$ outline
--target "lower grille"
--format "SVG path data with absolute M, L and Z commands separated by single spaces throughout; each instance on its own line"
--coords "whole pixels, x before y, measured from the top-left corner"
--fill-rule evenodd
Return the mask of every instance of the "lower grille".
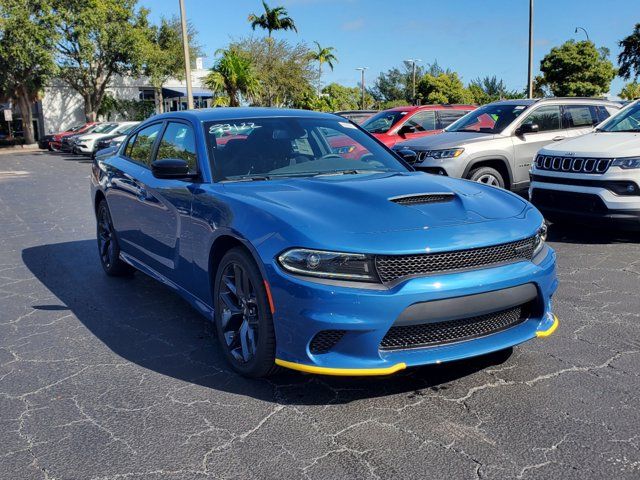
M 380 350 L 397 350 L 431 346 L 462 341 L 493 334 L 524 322 L 528 317 L 530 310 L 526 304 L 492 313 L 469 318 L 432 323 L 391 327 L 380 344 Z
M 342 338 L 346 332 L 345 330 L 324 330 L 315 335 L 310 343 L 309 349 L 312 354 L 321 354 L 326 353 L 334 347 Z
M 491 265 L 507 262 L 513 262 L 532 259 L 534 246 L 534 236 L 522 240 L 493 246 L 439 253 L 411 255 L 387 255 L 377 256 L 375 262 L 378 275 L 383 282 L 390 282 L 404 277 L 416 275 L 425 275 L 434 273 L 485 267 Z
M 585 213 L 606 213 L 608 210 L 601 198 L 597 195 L 584 193 L 561 191 L 542 189 L 533 189 L 531 200 L 535 206 L 544 209 L 564 211 L 573 211 Z

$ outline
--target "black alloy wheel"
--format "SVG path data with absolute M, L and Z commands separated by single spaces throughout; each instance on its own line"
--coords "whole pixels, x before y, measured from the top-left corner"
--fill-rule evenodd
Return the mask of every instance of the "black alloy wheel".
M 252 258 L 243 249 L 235 248 L 227 253 L 222 260 L 217 272 L 215 285 L 216 317 L 216 325 L 219 341 L 224 350 L 225 355 L 235 370 L 244 375 L 254 377 L 261 377 L 273 373 L 275 356 L 275 337 L 269 304 L 261 275 Z
M 127 275 L 133 272 L 133 268 L 129 265 L 121 260 L 119 256 L 120 250 L 108 207 L 106 200 L 101 200 L 98 206 L 97 213 L 97 236 L 98 250 L 102 267 L 107 274 L 111 276 L 120 276 Z

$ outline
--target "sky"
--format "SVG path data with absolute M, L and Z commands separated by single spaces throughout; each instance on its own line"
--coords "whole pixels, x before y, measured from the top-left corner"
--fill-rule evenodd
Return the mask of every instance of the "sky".
M 404 59 L 417 58 L 428 64 L 436 60 L 442 68 L 450 68 L 460 74 L 465 84 L 477 77 L 494 76 L 503 79 L 510 89 L 524 89 L 527 82 L 528 0 L 268 0 L 270 6 L 284 5 L 297 25 L 298 32 L 277 32 L 273 35 L 293 43 L 318 41 L 321 45 L 335 47 L 338 61 L 333 72 L 325 66 L 324 83 L 336 82 L 354 87 L 361 79 L 356 67 L 370 67 L 366 72 L 367 87 L 382 72 L 400 64 Z M 535 0 L 534 17 L 534 72 L 538 73 L 540 61 L 549 50 L 569 39 L 584 40 L 584 31 L 574 32 L 576 27 L 583 27 L 596 46 L 609 48 L 614 65 L 619 51 L 618 42 L 632 32 L 635 23 L 640 21 L 640 1 L 633 0 Z M 266 34 L 258 30 L 253 32 L 247 20 L 249 13 L 261 14 L 263 10 L 261 0 L 185 0 L 186 14 L 198 32 L 198 38 L 206 53 L 205 66 L 210 66 L 215 59 L 214 52 L 233 40 L 252 35 L 261 36 Z M 153 20 L 179 14 L 179 0 L 141 0 L 139 4 L 149 9 Z M 624 83 L 619 77 L 611 85 L 611 95 L 616 96 Z

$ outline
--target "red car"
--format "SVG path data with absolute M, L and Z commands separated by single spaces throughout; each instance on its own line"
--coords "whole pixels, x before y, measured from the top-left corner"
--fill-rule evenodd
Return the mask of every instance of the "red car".
M 49 142 L 48 149 L 52 151 L 59 151 L 62 146 L 62 139 L 67 136 L 80 134 L 85 133 L 89 133 L 88 131 L 100 122 L 88 122 L 83 125 L 74 126 L 69 129 L 65 131 L 54 134 Z
M 367 119 L 361 126 L 391 149 L 397 142 L 439 133 L 446 127 L 467 113 L 478 107 L 471 105 L 424 105 L 422 106 L 415 106 L 397 107 L 383 111 Z

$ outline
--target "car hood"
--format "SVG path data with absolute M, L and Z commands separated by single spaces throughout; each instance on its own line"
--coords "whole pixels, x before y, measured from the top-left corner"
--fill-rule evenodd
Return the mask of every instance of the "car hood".
M 541 150 L 541 153 L 578 156 L 611 157 L 624 157 L 640 155 L 640 133 L 628 132 L 593 132 L 585 135 L 561 141 Z
M 225 193 L 237 201 L 253 206 L 278 218 L 283 222 L 299 229 L 309 236 L 325 237 L 329 234 L 342 235 L 349 233 L 359 235 L 392 232 L 423 231 L 442 227 L 471 225 L 521 216 L 531 205 L 519 197 L 506 191 L 472 182 L 418 172 L 407 172 L 394 174 L 348 175 L 232 183 L 223 184 Z M 430 193 L 453 193 L 453 200 L 445 202 L 403 205 L 390 200 L 394 197 Z M 248 210 L 244 207 L 239 207 L 243 212 Z
M 401 147 L 420 150 L 460 147 L 466 144 L 489 141 L 499 136 L 485 133 L 467 132 L 449 132 L 445 131 L 438 134 L 413 139 L 403 142 L 398 142 L 394 148 Z
M 111 134 L 105 133 L 90 133 L 88 134 L 79 135 L 78 138 L 81 140 L 93 140 L 102 138 L 107 136 Z

